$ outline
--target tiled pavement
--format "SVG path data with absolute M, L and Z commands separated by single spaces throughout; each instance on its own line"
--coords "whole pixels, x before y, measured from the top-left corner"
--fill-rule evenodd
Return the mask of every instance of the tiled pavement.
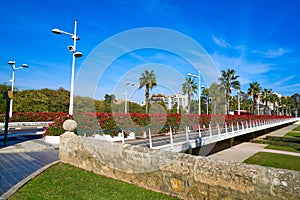
M 51 150 L 38 151 L 36 152 L 12 153 L 0 153 L 0 200 L 1 196 L 21 181 L 25 178 L 29 176 L 33 173 L 47 165 L 54 162 L 58 160 L 58 150 L 49 149 Z

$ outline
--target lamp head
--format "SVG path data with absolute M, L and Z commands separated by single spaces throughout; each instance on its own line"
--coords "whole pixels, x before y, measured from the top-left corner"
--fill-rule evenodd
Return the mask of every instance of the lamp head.
M 15 63 L 15 61 L 9 61 L 8 64 L 10 65 L 14 65 Z
M 75 52 L 74 54 L 75 58 L 79 58 L 83 56 L 84 55 L 80 52 Z
M 23 69 L 24 68 L 28 68 L 28 65 L 26 64 L 22 64 Z
M 54 28 L 56 29 L 52 29 L 52 32 L 56 34 L 62 34 L 61 30 Z

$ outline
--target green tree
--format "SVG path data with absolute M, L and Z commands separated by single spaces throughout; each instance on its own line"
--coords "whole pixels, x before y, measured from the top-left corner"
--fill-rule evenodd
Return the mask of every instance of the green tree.
M 114 103 L 116 99 L 116 96 L 114 94 L 108 95 L 110 94 L 105 94 L 104 98 L 104 102 L 105 101 L 109 103 Z
M 188 113 L 191 113 L 191 99 L 193 96 L 193 95 L 197 93 L 197 88 L 198 90 L 197 83 L 196 84 L 195 79 L 191 77 L 187 77 L 186 79 L 185 77 L 185 81 L 182 85 L 182 91 L 183 95 L 187 95 L 188 97 L 188 109 L 187 107 Z
M 140 89 L 145 86 L 145 93 L 146 109 L 146 113 L 150 112 L 149 111 L 149 101 L 150 91 L 153 87 L 157 86 L 157 82 L 155 74 L 154 74 L 153 70 L 144 70 L 146 71 L 142 73 L 140 78 L 139 79 L 139 85 L 138 89 Z
M 224 88 L 225 88 L 226 102 L 226 110 L 225 108 L 227 115 L 229 112 L 229 108 L 230 108 L 229 104 L 229 100 L 231 92 L 231 88 L 238 90 L 240 89 L 240 83 L 237 79 L 240 77 L 237 75 L 236 76 L 236 71 L 228 68 L 227 71 L 223 70 L 221 72 L 221 76 L 219 79 L 220 83 L 223 84 Z
M 44 95 L 48 97 L 47 108 L 48 111 L 51 112 L 68 112 L 69 104 L 70 92 L 64 89 L 65 88 L 60 88 L 56 90 L 48 89 L 49 88 L 45 88 L 40 90 Z
M 261 90 L 260 84 L 257 82 L 252 82 L 254 83 L 250 83 L 248 90 L 248 95 L 249 93 L 252 97 L 253 101 L 253 107 L 255 111 L 256 109 L 258 114 L 259 113 L 258 109 L 257 111 L 258 107 L 257 105 L 259 104 L 259 98 Z M 254 111 L 253 113 L 255 113 Z
M 16 112 L 16 111 L 21 112 L 48 112 L 48 104 L 47 106 L 48 101 L 48 97 L 39 90 L 24 90 L 20 91 L 14 92 L 14 102 L 13 111 Z
M 209 93 L 211 104 L 211 113 L 214 114 L 225 114 L 226 112 L 226 110 L 224 108 L 224 104 L 226 104 L 226 99 L 224 93 L 225 93 L 225 89 L 223 85 L 223 84 L 212 83 L 210 87 L 209 88 Z
M 5 91 L 9 91 L 11 90 L 11 86 L 10 86 L 5 82 L 2 84 L 0 84 L 0 112 L 5 112 L 6 110 L 6 101 L 3 99 L 3 95 Z M 15 89 L 17 89 L 16 87 Z
M 270 113 L 268 103 L 269 103 L 271 99 L 272 89 L 267 89 L 265 88 L 262 93 L 261 95 L 261 99 L 262 101 L 265 105 L 264 110 L 264 114 L 266 114 Z
M 279 98 L 277 94 L 276 93 L 272 93 L 270 96 L 270 101 L 273 105 L 273 115 L 276 115 L 276 111 L 278 111 L 278 109 L 276 105 L 280 104 L 277 102 L 279 102 Z

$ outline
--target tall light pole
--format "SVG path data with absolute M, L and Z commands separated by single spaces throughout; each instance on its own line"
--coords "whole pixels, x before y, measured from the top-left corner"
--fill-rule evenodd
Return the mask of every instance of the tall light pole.
M 128 111 L 127 104 L 127 94 L 128 96 L 127 86 L 134 86 L 135 84 L 130 82 L 126 82 L 125 85 L 125 113 L 126 115 Z
M 71 37 L 73 40 L 73 46 L 71 45 L 68 46 L 69 51 L 72 53 L 72 64 L 71 81 L 70 96 L 69 111 L 69 115 L 73 115 L 73 110 L 74 86 L 75 67 L 75 59 L 83 56 L 81 52 L 77 52 L 76 49 L 76 41 L 80 39 L 77 35 L 77 20 L 75 20 L 74 23 L 74 33 L 69 33 L 56 28 L 51 30 L 53 31 L 52 32 L 56 34 L 65 34 L 71 36 Z
M 12 79 L 10 80 L 12 84 L 11 85 L 11 91 L 13 94 L 14 88 L 14 84 L 15 74 L 15 70 L 21 69 L 24 68 L 28 68 L 28 65 L 26 64 L 22 64 L 22 66 L 20 67 L 15 67 L 16 63 L 15 59 L 14 61 L 9 61 L 8 64 L 11 68 L 12 70 Z M 10 102 L 9 117 L 10 118 L 12 118 L 13 101 L 13 100 L 11 97 Z
M 199 98 L 198 107 L 198 114 L 201 115 L 201 88 L 200 84 L 201 85 L 200 70 L 198 70 L 198 75 L 193 75 L 195 74 L 188 73 L 188 76 L 191 76 L 195 78 L 198 78 L 198 100 Z

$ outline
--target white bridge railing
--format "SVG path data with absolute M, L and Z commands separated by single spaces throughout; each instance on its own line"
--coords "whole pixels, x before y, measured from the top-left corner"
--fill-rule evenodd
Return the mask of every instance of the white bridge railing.
M 238 122 L 234 124 L 227 125 L 226 123 L 222 124 L 213 124 L 208 127 L 208 130 L 204 131 L 199 130 L 195 131 L 190 131 L 188 126 L 186 129 L 185 134 L 179 134 L 173 135 L 171 128 L 169 134 L 169 139 L 167 138 L 163 141 L 168 141 L 168 144 L 157 145 L 153 146 L 154 142 L 151 136 L 151 132 L 149 128 L 149 147 L 151 148 L 164 150 L 168 151 L 179 152 L 183 152 L 191 148 L 194 148 L 228 139 L 242 135 L 268 129 L 274 127 L 286 124 L 295 122 L 300 120 L 300 118 L 291 118 L 287 119 L 281 119 L 263 120 L 259 120 Z

